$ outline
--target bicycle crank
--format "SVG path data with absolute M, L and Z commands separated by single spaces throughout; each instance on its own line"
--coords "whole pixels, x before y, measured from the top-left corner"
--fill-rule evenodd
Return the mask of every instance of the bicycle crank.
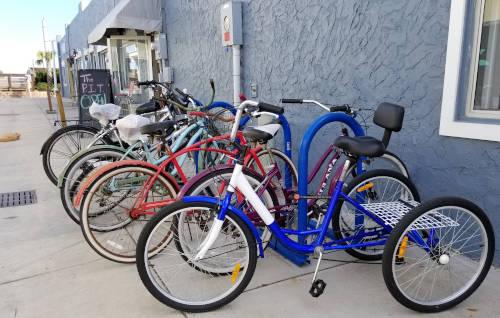
M 311 296 L 316 298 L 323 294 L 325 287 L 326 289 L 326 284 L 323 280 L 319 279 L 316 279 L 319 271 L 320 262 L 321 262 L 323 255 L 323 249 L 320 245 L 315 248 L 315 254 L 318 254 L 318 259 L 313 277 L 312 282 L 311 288 L 310 288 L 309 292 Z

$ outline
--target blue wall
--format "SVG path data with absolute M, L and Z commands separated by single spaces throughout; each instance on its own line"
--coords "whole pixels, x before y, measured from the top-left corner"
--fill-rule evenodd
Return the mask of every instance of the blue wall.
M 281 97 L 311 98 L 337 104 L 346 103 L 372 108 L 382 101 L 396 102 L 406 107 L 404 129 L 393 137 L 389 149 L 398 154 L 407 163 L 413 178 L 424 199 L 445 195 L 454 195 L 471 199 L 487 211 L 496 228 L 500 228 L 500 195 L 499 170 L 500 144 L 492 142 L 445 137 L 438 135 L 446 51 L 450 0 L 409 0 L 281 1 L 277 0 L 259 1 L 245 1 L 243 8 L 244 31 L 243 64 L 244 91 L 249 94 L 250 83 L 258 83 L 259 99 L 277 103 Z M 175 68 L 175 83 L 205 97 L 209 97 L 208 78 L 216 78 L 219 99 L 231 100 L 231 52 L 222 48 L 219 24 L 220 0 L 195 1 L 185 0 L 165 0 L 170 63 Z M 301 137 L 308 124 L 321 114 L 321 110 L 310 106 L 286 105 L 286 113 L 294 130 L 294 152 L 298 149 Z M 333 128 L 324 132 L 312 148 L 311 157 L 319 155 L 321 143 L 331 142 L 339 132 Z M 368 133 L 380 136 L 382 131 L 371 127 Z M 500 265 L 500 256 L 498 252 L 496 260 Z M 497 234 L 497 247 L 500 242 Z

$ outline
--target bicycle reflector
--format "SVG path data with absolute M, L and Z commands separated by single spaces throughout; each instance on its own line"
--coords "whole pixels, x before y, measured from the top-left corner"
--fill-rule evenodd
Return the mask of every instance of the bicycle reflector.
M 362 192 L 370 189 L 373 188 L 374 184 L 371 182 L 368 183 L 362 186 L 357 189 L 357 192 Z
M 231 278 L 231 282 L 233 285 L 236 281 L 238 277 L 241 267 L 240 263 L 238 262 L 235 266 L 232 273 Z

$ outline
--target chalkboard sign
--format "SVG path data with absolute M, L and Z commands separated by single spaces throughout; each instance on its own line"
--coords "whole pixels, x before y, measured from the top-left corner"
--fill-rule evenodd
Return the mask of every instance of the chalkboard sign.
M 113 103 L 113 97 L 111 85 L 111 78 L 108 70 L 100 70 L 90 69 L 88 70 L 80 70 L 77 72 L 78 92 L 79 118 L 80 124 L 89 124 L 96 127 L 100 127 L 99 123 L 90 116 L 89 111 L 89 107 L 95 102 L 99 104 Z

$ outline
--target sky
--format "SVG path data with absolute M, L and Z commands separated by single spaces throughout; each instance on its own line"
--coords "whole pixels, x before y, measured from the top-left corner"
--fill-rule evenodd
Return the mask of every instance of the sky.
M 64 35 L 65 25 L 70 23 L 77 13 L 80 0 L 0 0 L 0 71 L 7 73 L 25 73 L 36 58 L 36 52 L 43 49 L 42 26 L 42 18 L 45 17 L 46 33 L 46 41 L 55 40 L 57 35 Z M 51 49 L 51 43 L 47 41 L 47 50 Z

